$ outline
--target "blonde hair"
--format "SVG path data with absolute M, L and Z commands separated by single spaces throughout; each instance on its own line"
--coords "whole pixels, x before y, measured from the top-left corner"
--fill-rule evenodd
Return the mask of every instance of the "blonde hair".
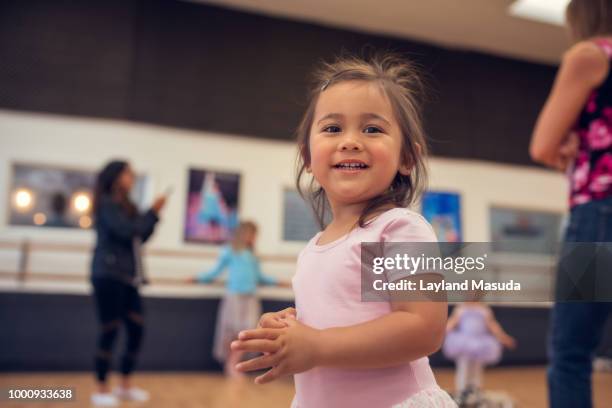
M 612 0 L 572 0 L 568 5 L 566 11 L 566 20 L 571 32 L 574 41 L 582 41 L 594 37 L 612 34 Z
M 376 84 L 389 101 L 402 134 L 401 162 L 413 168 L 409 176 L 397 173 L 387 191 L 369 201 L 359 218 L 358 225 L 363 228 L 368 217 L 387 206 L 406 207 L 413 203 L 425 188 L 427 176 L 426 162 L 427 150 L 421 115 L 421 109 L 417 100 L 423 89 L 421 80 L 417 74 L 415 66 L 399 56 L 391 53 L 383 53 L 367 59 L 355 57 L 342 57 L 331 63 L 325 63 L 315 72 L 314 85 L 310 92 L 310 101 L 296 132 L 299 151 L 297 165 L 296 186 L 301 195 L 310 202 L 321 228 L 325 228 L 325 219 L 330 207 L 324 190 L 311 179 L 306 190 L 303 186 L 302 181 L 306 168 L 311 164 L 310 134 L 317 102 L 322 92 L 336 84 L 348 81 L 364 81 Z
M 238 226 L 234 232 L 233 238 L 231 242 L 232 249 L 236 251 L 245 249 L 254 250 L 253 246 L 249 243 L 245 242 L 245 238 L 244 237 L 245 233 L 250 232 L 256 233 L 258 228 L 254 222 L 250 221 L 241 221 Z

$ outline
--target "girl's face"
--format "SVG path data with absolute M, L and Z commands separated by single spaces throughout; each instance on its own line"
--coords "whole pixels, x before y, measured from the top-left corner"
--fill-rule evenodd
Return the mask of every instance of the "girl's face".
M 125 192 L 129 193 L 134 185 L 134 181 L 135 177 L 133 172 L 130 166 L 126 166 L 117 179 L 115 183 L 116 187 Z
M 257 230 L 256 230 L 252 228 L 244 228 L 240 233 L 240 240 L 244 245 L 251 246 L 255 246 L 255 242 L 257 239 Z
M 386 191 L 398 171 L 407 176 L 411 169 L 401 162 L 402 142 L 401 131 L 395 119 L 390 102 L 374 83 L 362 81 L 347 81 L 332 86 L 320 94 L 315 110 L 313 123 L 310 132 L 310 145 L 311 161 L 307 170 L 312 172 L 315 178 L 325 191 L 331 204 L 351 204 L 364 203 Z
M 256 229 L 248 228 L 243 231 L 242 235 L 243 241 L 246 245 L 250 246 L 254 246 L 256 241 L 257 233 Z

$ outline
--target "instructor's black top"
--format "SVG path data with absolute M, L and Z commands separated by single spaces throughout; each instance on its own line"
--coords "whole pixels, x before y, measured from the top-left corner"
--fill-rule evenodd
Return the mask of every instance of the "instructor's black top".
M 140 262 L 139 244 L 144 242 L 152 235 L 155 226 L 159 219 L 152 209 L 143 214 L 129 215 L 128 211 L 118 202 L 109 197 L 101 197 L 95 216 L 95 227 L 97 235 L 97 239 L 92 261 L 92 279 L 107 278 L 118 280 L 130 284 L 134 284 Z

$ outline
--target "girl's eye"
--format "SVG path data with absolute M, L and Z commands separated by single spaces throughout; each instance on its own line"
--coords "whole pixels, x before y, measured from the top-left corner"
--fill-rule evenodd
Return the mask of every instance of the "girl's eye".
M 341 131 L 340 127 L 333 125 L 329 126 L 328 126 L 323 129 L 324 132 L 332 133 L 336 133 Z
M 382 133 L 383 131 L 379 128 L 375 126 L 369 126 L 364 129 L 364 133 Z

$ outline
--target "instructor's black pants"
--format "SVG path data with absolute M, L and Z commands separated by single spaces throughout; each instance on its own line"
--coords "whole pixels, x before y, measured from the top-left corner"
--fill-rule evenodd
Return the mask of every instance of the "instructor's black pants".
M 141 298 L 137 288 L 117 280 L 97 278 L 92 280 L 94 295 L 100 327 L 95 362 L 95 368 L 98 381 L 105 382 L 111 363 L 113 347 L 120 328 L 123 324 L 126 330 L 127 343 L 122 357 L 120 370 L 123 375 L 128 375 L 133 371 L 143 338 L 144 329 L 143 312 Z

